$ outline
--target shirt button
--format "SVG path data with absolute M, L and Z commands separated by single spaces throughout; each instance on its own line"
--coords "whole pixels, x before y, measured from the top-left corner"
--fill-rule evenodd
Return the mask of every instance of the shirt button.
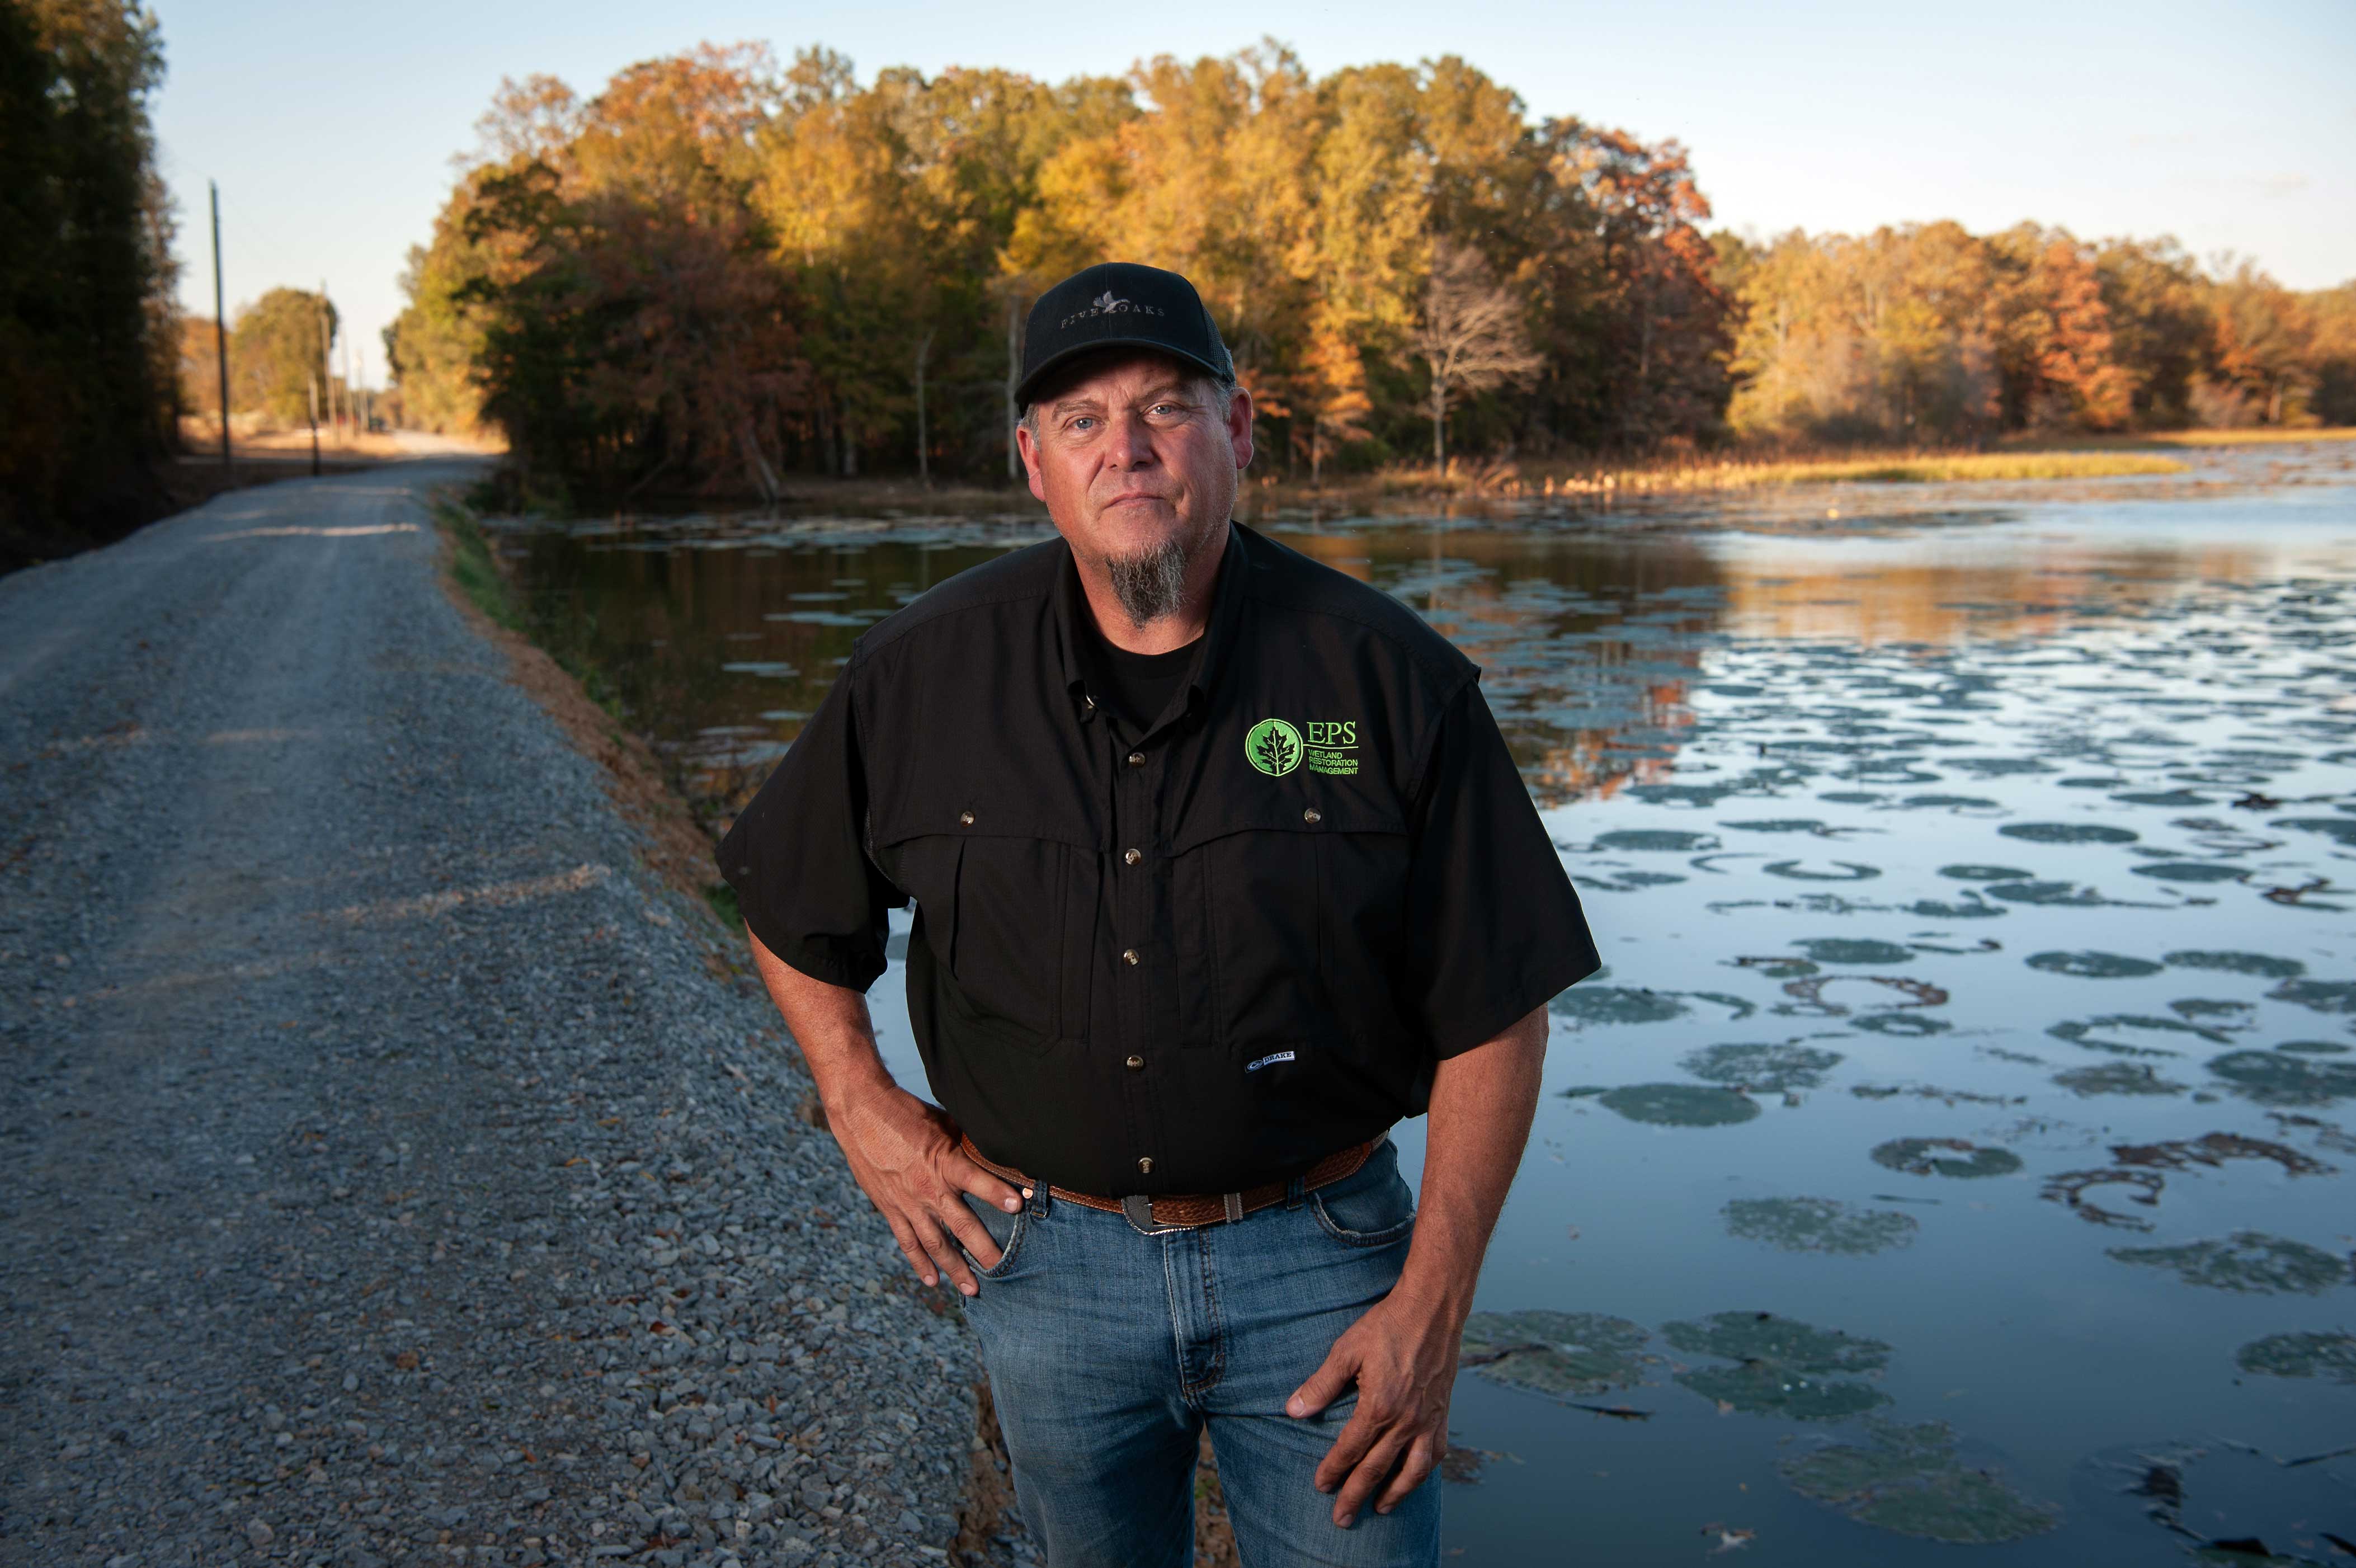
M 1130 1055 L 1126 1059 L 1126 1067 L 1130 1070 L 1141 1070 L 1145 1064 L 1143 1057 L 1137 1055 Z
M 959 820 L 961 824 L 970 826 L 975 822 L 975 814 L 969 811 L 960 813 Z
M 1140 952 L 1132 948 L 1122 950 L 1121 959 L 1127 964 L 1133 967 L 1139 965 L 1141 961 Z
M 1149 1157 L 1140 1157 L 1138 1164 L 1141 1174 L 1151 1174 L 1153 1161 Z
M 1303 814 L 1303 821 L 1308 823 L 1314 824 L 1322 822 L 1322 814 L 1316 810 L 1312 808 L 1304 810 Z M 969 817 L 966 820 L 970 821 Z
M 1133 768 L 1140 768 L 1145 764 L 1146 757 L 1141 751 L 1134 751 L 1127 757 L 1127 763 Z
M 1141 863 L 1142 856 L 1141 852 L 1134 847 L 1124 851 L 1123 860 L 1126 864 L 1133 866 Z

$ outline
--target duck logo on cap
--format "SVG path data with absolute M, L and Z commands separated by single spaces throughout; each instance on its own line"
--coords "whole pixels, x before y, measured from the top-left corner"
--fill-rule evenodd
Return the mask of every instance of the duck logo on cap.
M 1079 320 L 1112 314 L 1130 313 L 1158 317 L 1166 315 L 1162 309 L 1151 306 L 1141 306 L 1127 299 L 1118 297 L 1108 290 L 1091 301 L 1088 308 L 1066 317 L 1058 324 L 1059 328 L 1066 328 Z

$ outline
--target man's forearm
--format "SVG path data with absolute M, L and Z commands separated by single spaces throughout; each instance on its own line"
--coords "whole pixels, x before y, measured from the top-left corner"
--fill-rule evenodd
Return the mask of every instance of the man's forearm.
M 1525 1148 L 1537 1101 L 1547 1031 L 1547 1015 L 1543 1007 L 1484 1044 L 1439 1063 L 1430 1099 L 1418 1226 L 1396 1292 L 1451 1314 L 1460 1325 L 1471 1307 L 1483 1257 Z
M 876 1044 L 872 1021 L 862 993 L 809 977 L 776 956 L 748 928 L 746 932 L 764 984 L 808 1062 L 821 1101 L 833 1117 L 846 1101 L 893 1083 Z

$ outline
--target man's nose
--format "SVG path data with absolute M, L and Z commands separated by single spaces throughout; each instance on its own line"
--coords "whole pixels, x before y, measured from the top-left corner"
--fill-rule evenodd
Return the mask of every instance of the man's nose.
M 1150 430 L 1141 417 L 1132 411 L 1122 411 L 1108 414 L 1105 459 L 1110 467 L 1131 469 L 1149 464 L 1154 456 Z

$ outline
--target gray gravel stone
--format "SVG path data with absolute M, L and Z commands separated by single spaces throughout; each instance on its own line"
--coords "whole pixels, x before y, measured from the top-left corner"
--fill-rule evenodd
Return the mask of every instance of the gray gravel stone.
M 972 1346 L 952 1302 L 916 1284 L 826 1135 L 793 1114 L 809 1086 L 767 1003 L 706 908 L 650 877 L 595 766 L 573 749 L 443 596 L 426 490 L 471 477 L 463 466 L 414 465 L 231 493 L 107 549 L 0 580 L 0 1204 L 1 1564 L 479 1562 L 937 1562 L 955 1526 L 974 1423 Z

